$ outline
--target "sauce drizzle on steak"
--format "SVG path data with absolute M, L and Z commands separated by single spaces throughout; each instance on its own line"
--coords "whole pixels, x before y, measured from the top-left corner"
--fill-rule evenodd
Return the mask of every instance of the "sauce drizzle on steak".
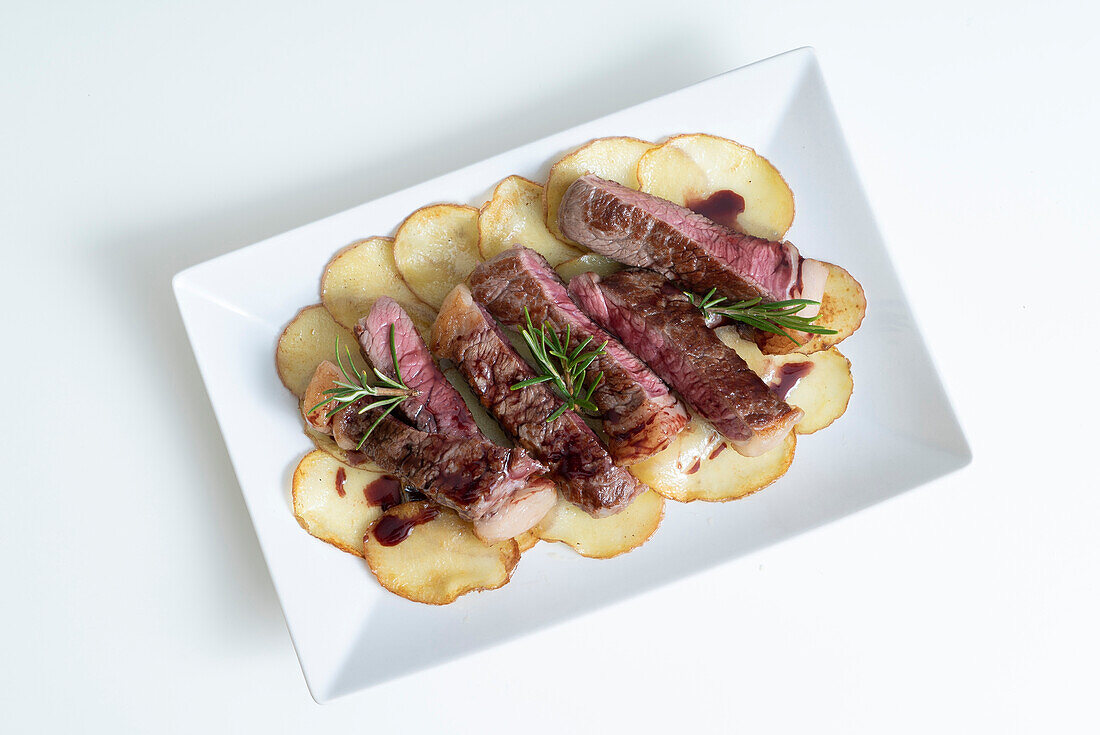
M 390 415 L 382 418 L 367 438 L 361 451 L 386 472 L 394 475 L 423 492 L 432 500 L 455 510 L 466 519 L 476 521 L 489 517 L 507 507 L 517 497 L 547 484 L 539 477 L 547 468 L 522 450 L 497 446 L 484 437 L 422 432 Z M 333 418 L 333 435 L 338 445 L 345 449 L 354 449 L 381 412 L 378 408 L 359 413 L 372 399 L 368 397 L 351 404 Z

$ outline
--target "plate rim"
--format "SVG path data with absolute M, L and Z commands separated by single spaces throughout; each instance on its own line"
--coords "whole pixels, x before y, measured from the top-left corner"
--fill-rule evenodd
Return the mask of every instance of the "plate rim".
M 291 620 L 270 559 L 264 544 L 241 476 L 242 470 L 230 445 L 219 406 L 210 393 L 210 380 L 196 345 L 188 312 L 193 306 L 191 299 L 215 300 L 212 295 L 204 292 L 197 284 L 198 276 L 208 269 L 215 269 L 224 261 L 269 244 L 273 241 L 333 219 L 345 216 L 359 209 L 393 198 L 402 198 L 417 188 L 429 186 L 438 181 L 497 159 L 512 156 L 526 147 L 538 145 L 555 136 L 562 135 L 612 116 L 676 95 L 708 82 L 786 57 L 803 58 L 807 64 L 820 69 L 812 46 L 801 46 L 706 78 L 686 86 L 588 120 L 414 184 L 292 228 L 192 265 L 177 272 L 171 279 L 171 286 L 206 393 L 229 457 L 263 556 L 275 589 L 285 621 L 310 693 L 319 704 L 383 682 L 377 682 L 358 689 L 334 693 L 321 683 L 319 675 L 307 661 L 308 655 L 303 651 Z M 950 468 L 913 488 L 920 487 L 966 467 L 973 459 L 972 451 L 954 404 L 946 390 L 941 372 L 918 324 L 916 338 L 926 351 L 933 375 L 942 389 L 946 411 L 958 426 L 962 446 L 943 450 L 956 460 Z M 889 268 L 898 279 L 902 297 L 906 305 L 910 303 L 886 243 L 879 229 L 882 246 L 886 249 Z M 895 498 L 906 490 L 844 514 L 839 517 L 855 516 L 870 507 Z M 801 529 L 765 544 L 780 543 L 813 529 Z M 490 644 L 460 654 L 462 658 L 500 643 Z M 671 583 L 665 580 L 652 587 L 648 586 L 639 589 L 638 594 Z M 853 171 L 859 188 L 865 197 L 865 190 L 857 171 Z M 711 570 L 714 565 L 703 565 L 695 573 L 700 574 Z M 618 599 L 595 605 L 594 610 L 623 600 Z M 813 527 L 817 528 L 840 519 L 832 517 Z M 844 155 L 851 161 L 851 154 L 845 141 Z M 536 632 L 537 627 L 520 632 L 520 636 Z M 737 561 L 735 557 L 720 561 L 718 565 Z M 878 224 L 873 211 L 870 215 L 876 228 Z M 556 624 L 566 623 L 570 618 L 563 618 Z M 414 674 L 404 673 L 393 677 L 398 678 Z

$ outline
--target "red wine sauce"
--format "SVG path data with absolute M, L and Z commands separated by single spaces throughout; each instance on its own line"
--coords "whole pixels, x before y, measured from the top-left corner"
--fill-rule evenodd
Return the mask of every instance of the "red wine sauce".
M 686 203 L 687 208 L 712 220 L 728 227 L 735 228 L 738 215 L 745 210 L 745 201 L 743 197 L 730 190 L 719 190 L 700 200 L 691 200 Z
M 439 515 L 439 509 L 429 505 L 425 505 L 413 515 L 407 518 L 399 518 L 393 515 L 384 515 L 373 528 L 373 532 L 378 542 L 383 546 L 395 546 L 407 538 L 415 526 L 431 521 Z

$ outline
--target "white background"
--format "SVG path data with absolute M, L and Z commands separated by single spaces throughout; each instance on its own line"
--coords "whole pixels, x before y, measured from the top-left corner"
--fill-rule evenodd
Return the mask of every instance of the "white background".
M 0 282 L 5 421 L 0 552 L 0 725 L 3 732 L 503 732 L 1096 732 L 1099 638 L 1100 484 L 1096 462 L 1097 382 L 1095 274 L 1100 184 L 1097 17 L 1084 3 L 777 3 L 596 3 L 589 0 L 535 5 L 454 3 L 5 3 L 0 15 Z M 802 537 L 550 630 L 320 707 L 310 700 L 171 296 L 170 275 L 190 265 L 547 134 L 801 44 L 815 46 L 868 194 L 976 457 L 966 470 Z

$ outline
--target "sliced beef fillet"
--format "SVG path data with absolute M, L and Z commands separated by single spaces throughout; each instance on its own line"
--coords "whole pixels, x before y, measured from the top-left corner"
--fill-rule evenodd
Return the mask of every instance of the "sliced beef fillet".
M 429 499 L 455 510 L 463 517 L 474 522 L 491 521 L 521 501 L 527 502 L 536 497 L 545 514 L 556 495 L 551 482 L 541 476 L 547 468 L 522 450 L 497 446 L 480 435 L 474 436 L 420 431 L 389 415 L 384 417 L 369 435 L 359 451 L 384 470 L 424 493 Z M 380 409 L 358 412 L 373 399 L 364 398 L 340 411 L 332 420 L 333 435 L 338 445 L 346 450 L 355 450 L 363 436 L 379 417 Z
M 586 338 L 591 338 L 590 349 L 605 344 L 604 349 L 589 368 L 592 374 L 602 370 L 603 376 L 592 397 L 603 421 L 611 455 L 620 464 L 630 464 L 643 460 L 666 447 L 687 422 L 687 415 L 683 407 L 656 374 L 580 310 L 568 294 L 565 285 L 541 255 L 527 248 L 516 245 L 477 267 L 469 278 L 473 297 L 504 325 L 518 328 L 526 324 L 525 308 L 536 326 L 547 323 L 564 341 L 568 327 L 571 345 L 578 345 Z
M 363 352 L 378 371 L 394 379 L 396 375 L 389 334 L 392 326 L 394 350 L 404 383 L 420 392 L 401 401 L 396 410 L 409 419 L 415 430 L 392 417 L 382 420 L 390 435 L 387 446 L 380 446 L 375 435 L 384 428 L 381 424 L 364 444 L 362 451 L 354 450 L 370 423 L 362 424 L 362 417 L 352 418 L 345 409 L 327 426 L 321 426 L 312 413 L 308 418 L 317 430 L 333 432 L 353 463 L 370 459 L 438 503 L 454 509 L 462 517 L 474 523 L 477 534 L 489 540 L 507 539 L 533 527 L 555 502 L 557 495 L 554 485 L 543 476 L 547 469 L 523 450 L 499 448 L 483 436 L 463 399 L 441 372 L 406 312 L 393 300 L 383 296 L 374 305 L 369 315 L 360 320 L 354 329 Z M 332 385 L 333 379 L 342 379 L 335 366 L 326 362 L 319 366 L 315 379 L 317 393 Z M 430 464 L 437 461 L 451 464 L 441 469 L 442 475 L 433 475 Z M 449 436 L 449 442 L 441 442 L 431 436 Z M 465 445 L 452 441 L 464 438 L 470 440 Z M 363 415 L 377 417 L 373 411 Z
M 549 466 L 551 475 L 566 498 L 596 517 L 612 514 L 623 508 L 646 487 L 625 469 L 616 465 L 596 435 L 575 412 L 567 411 L 550 423 L 545 420 L 563 403 L 547 386 L 540 384 L 512 391 L 513 384 L 535 377 L 535 373 L 514 349 L 485 308 L 475 302 L 467 286 L 459 285 L 445 298 L 432 331 L 432 349 L 434 353 L 455 363 L 484 405 L 519 444 Z
M 569 291 L 584 310 L 599 324 L 615 335 L 676 390 L 691 408 L 714 425 L 742 455 L 757 456 L 780 444 L 804 413 L 779 399 L 733 350 L 725 345 L 706 325 L 701 314 L 679 290 L 663 277 L 650 271 L 632 268 L 602 278 L 592 273 L 579 274 L 570 281 Z
M 820 262 L 803 258 L 792 243 L 771 241 L 742 234 L 691 210 L 655 196 L 591 175 L 586 175 L 577 179 L 565 193 L 558 211 L 559 226 L 565 235 L 594 251 L 629 265 L 654 270 L 688 290 L 704 295 L 712 289 L 733 300 L 760 298 L 768 302 L 802 298 L 820 301 L 824 293 L 826 269 Z M 817 307 L 807 307 L 799 314 L 809 317 L 817 313 Z
M 410 397 L 401 403 L 398 408 L 416 428 L 429 433 L 441 432 L 463 436 L 482 436 L 469 409 L 460 395 L 439 369 L 411 319 L 396 301 L 388 297 L 381 297 L 376 301 L 368 315 L 359 320 L 354 330 L 363 352 L 377 370 L 391 378 L 396 378 L 390 344 L 390 329 L 393 328 L 394 344 L 402 379 L 406 385 L 419 391 L 419 395 Z

